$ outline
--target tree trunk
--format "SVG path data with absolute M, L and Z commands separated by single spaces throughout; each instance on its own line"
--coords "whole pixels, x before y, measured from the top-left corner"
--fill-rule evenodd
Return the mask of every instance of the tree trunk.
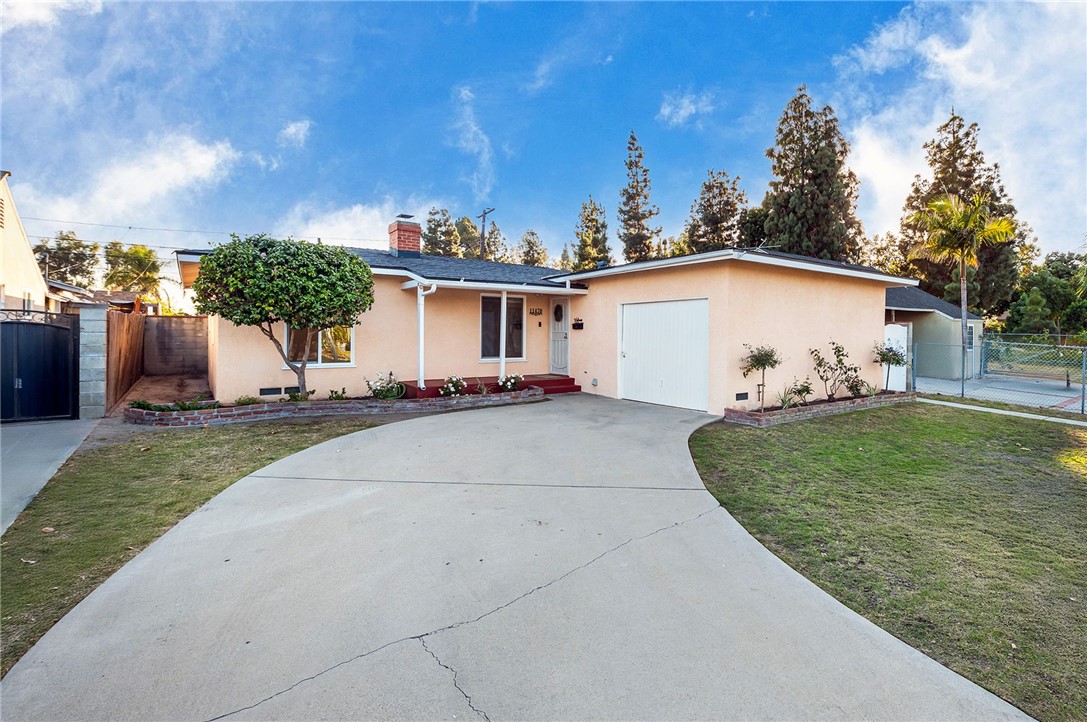
M 965 382 L 966 374 L 966 358 L 968 343 L 967 291 L 966 261 L 964 257 L 960 259 L 960 283 L 961 305 L 962 350 L 962 367 L 961 372 L 963 376 L 963 382 Z
M 314 332 L 310 331 L 303 353 L 302 361 L 298 363 L 291 362 L 283 345 L 275 335 L 274 331 L 270 323 L 268 324 L 259 324 L 258 327 L 265 336 L 270 339 L 288 368 L 295 373 L 300 395 L 304 398 L 304 396 L 307 392 L 305 373 L 310 347 Z

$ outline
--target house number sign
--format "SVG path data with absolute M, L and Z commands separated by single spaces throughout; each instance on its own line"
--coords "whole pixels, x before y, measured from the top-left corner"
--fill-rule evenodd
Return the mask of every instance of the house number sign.
M 529 309 L 529 316 L 543 316 L 543 309 L 536 307 Z

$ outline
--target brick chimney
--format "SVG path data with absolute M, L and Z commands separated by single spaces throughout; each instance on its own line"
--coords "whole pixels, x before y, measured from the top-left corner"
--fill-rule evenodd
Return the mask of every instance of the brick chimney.
M 410 216 L 400 216 L 388 227 L 389 233 L 389 251 L 392 255 L 402 257 L 418 257 L 421 253 L 421 228 L 420 224 L 409 220 Z

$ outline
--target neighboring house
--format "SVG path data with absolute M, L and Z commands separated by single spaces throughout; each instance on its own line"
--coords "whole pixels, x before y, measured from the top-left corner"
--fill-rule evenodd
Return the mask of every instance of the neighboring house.
M 884 337 L 883 301 L 886 288 L 918 283 L 867 268 L 766 251 L 726 250 L 567 274 L 551 269 L 492 262 L 420 255 L 420 224 L 399 220 L 390 225 L 390 250 L 350 249 L 370 265 L 374 274 L 374 305 L 353 328 L 327 330 L 307 369 L 307 384 L 322 397 L 328 389 L 346 388 L 349 395 L 367 394 L 366 379 L 392 371 L 399 379 L 427 386 L 452 373 L 471 380 L 510 373 L 567 375 L 589 393 L 720 413 L 725 407 L 757 408 L 757 376 L 743 377 L 739 369 L 746 344 L 775 346 L 784 358 L 783 365 L 767 374 L 768 403 L 795 378 L 810 377 L 818 388 L 808 349 L 819 347 L 826 353 L 830 339 L 843 344 L 868 383 L 879 384 L 882 370 L 871 361 L 871 348 Z M 209 383 L 217 399 L 229 402 L 242 395 L 277 396 L 296 379 L 264 335 L 255 327 L 239 327 L 213 316 L 209 322 Z M 183 285 L 190 288 L 206 251 L 178 251 L 177 257 Z M 291 350 L 287 328 L 279 338 Z
M 109 290 L 96 290 L 92 292 L 93 303 L 107 304 L 110 310 L 128 313 L 139 313 L 147 315 L 159 315 L 161 304 L 157 301 L 147 302 L 140 293 L 136 292 Z
M 891 287 L 886 290 L 885 323 L 901 325 L 907 327 L 907 346 L 915 353 L 914 372 L 918 377 L 957 379 L 961 378 L 962 360 L 961 355 L 962 335 L 960 306 L 932 295 L 916 287 Z M 980 351 L 984 325 L 982 318 L 968 312 L 967 366 L 973 370 L 967 376 L 979 374 L 982 360 Z
M 46 282 L 37 263 L 30 243 L 17 212 L 7 179 L 11 174 L 7 171 L 0 171 L 0 244 L 2 248 L 0 260 L 0 301 L 3 309 L 47 311 L 56 309 L 59 303 L 50 301 Z
M 79 308 L 88 303 L 93 303 L 93 293 L 86 289 L 53 279 L 46 279 L 48 290 L 48 298 L 59 304 L 61 313 L 79 313 Z

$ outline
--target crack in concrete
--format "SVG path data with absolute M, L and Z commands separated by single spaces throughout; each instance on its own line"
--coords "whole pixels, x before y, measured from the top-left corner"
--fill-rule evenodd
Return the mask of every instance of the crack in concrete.
M 423 648 L 437 663 L 440 666 L 451 672 L 453 676 L 453 685 L 464 697 L 469 707 L 480 717 L 487 722 L 490 722 L 488 715 L 483 711 L 474 706 L 472 699 L 458 683 L 458 673 L 456 670 L 442 662 L 432 650 L 427 646 L 424 636 L 419 639 Z
M 718 505 L 689 518 L 675 522 L 640 536 L 632 537 L 621 543 L 602 552 L 588 561 L 545 583 L 535 587 L 507 602 L 472 619 L 459 621 L 443 627 L 391 641 L 373 649 L 337 663 L 312 675 L 303 678 L 285 688 L 249 705 L 210 718 L 205 722 L 215 722 L 245 711 L 251 710 L 267 702 L 290 692 L 304 683 L 314 680 L 336 669 L 372 655 L 390 647 L 407 641 L 418 640 L 464 626 L 474 624 L 538 592 L 546 589 L 595 563 L 601 559 L 635 542 L 643 540 L 680 526 L 694 522 L 711 513 L 722 510 L 722 506 Z M 454 683 L 456 686 L 456 672 L 437 660 L 439 664 L 454 673 Z M 457 689 L 468 699 L 471 707 L 470 699 L 458 685 Z M 486 719 L 486 715 L 472 707 Z M 423 646 L 430 653 L 424 642 Z

